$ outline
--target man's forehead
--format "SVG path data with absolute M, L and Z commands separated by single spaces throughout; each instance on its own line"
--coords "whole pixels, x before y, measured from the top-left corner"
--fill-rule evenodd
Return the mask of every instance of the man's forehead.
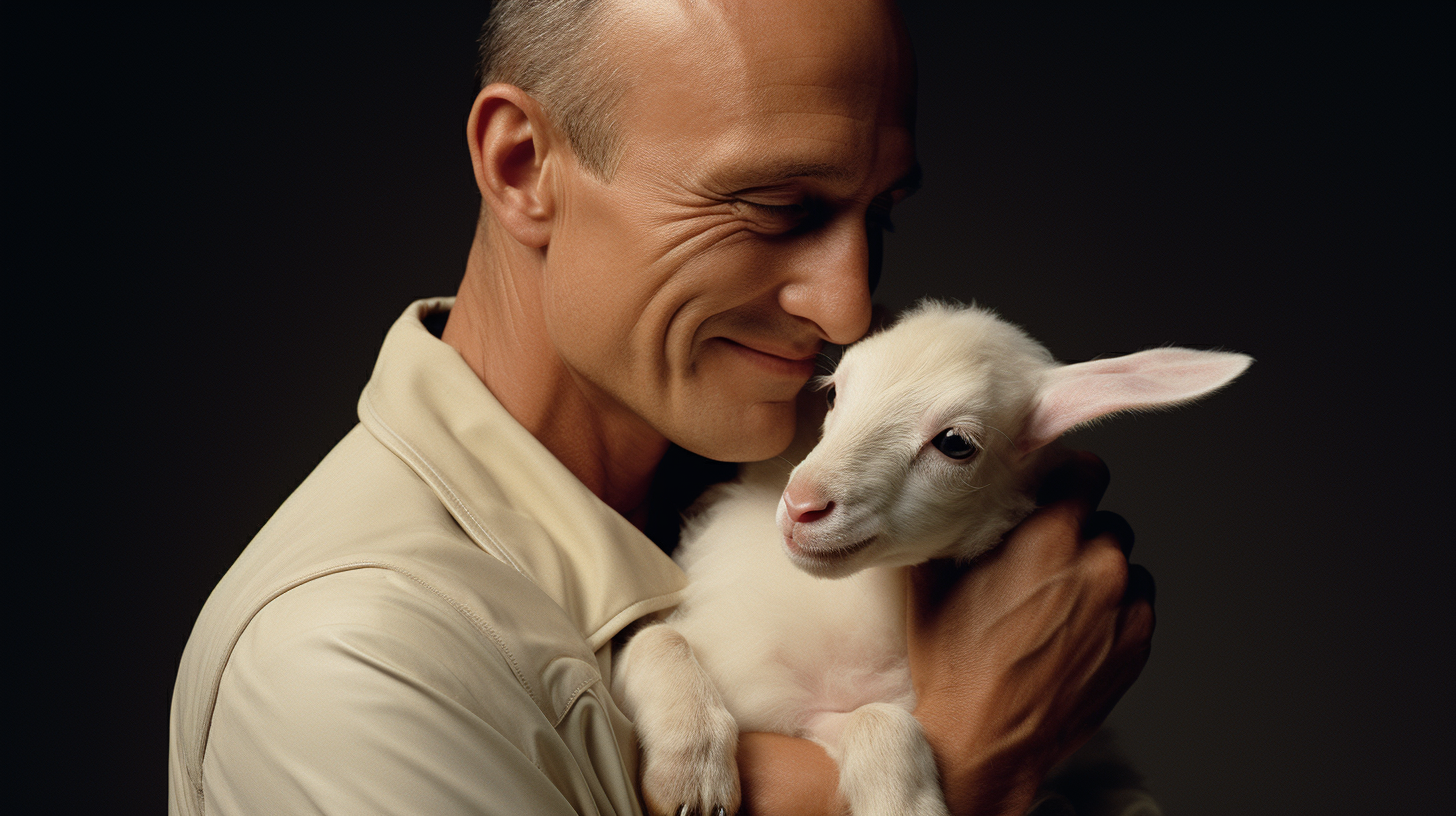
M 802 0 L 798 2 L 779 2 L 775 0 L 749 0 L 731 5 L 722 18 L 725 34 L 733 39 L 750 68 L 770 76 L 794 73 L 796 62 L 819 59 L 835 66 L 844 85 L 859 82 L 884 83 L 886 76 L 911 72 L 912 58 L 906 31 L 895 4 L 878 0 Z
M 807 178 L 838 186 L 913 187 L 913 69 L 908 47 L 893 13 L 870 0 L 843 0 L 844 6 L 810 1 L 791 3 L 736 0 L 719 5 L 662 0 L 649 10 L 623 11 L 615 41 L 630 82 L 622 110 L 633 152 L 644 151 L 660 161 L 673 151 L 673 145 L 694 150 L 697 166 L 730 187 L 769 185 L 791 178 Z
M 724 85 L 746 84 L 749 92 L 760 94 L 789 92 L 804 83 L 852 95 L 872 88 L 904 98 L 914 98 L 913 57 L 898 9 L 887 0 L 611 0 L 615 5 L 609 39 L 632 83 L 650 86 L 676 75 L 696 74 L 707 92 Z

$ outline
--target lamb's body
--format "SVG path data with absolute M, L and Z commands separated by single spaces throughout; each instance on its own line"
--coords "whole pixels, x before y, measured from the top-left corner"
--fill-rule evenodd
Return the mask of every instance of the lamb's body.
M 733 811 L 739 799 L 734 751 L 738 730 L 775 732 L 815 739 L 840 763 L 840 788 L 856 814 L 945 814 L 934 761 L 911 711 L 915 702 L 906 656 L 904 568 L 935 557 L 975 558 L 1033 509 L 1029 490 L 1055 456 L 1051 442 L 1072 426 L 1115 411 L 1188 401 L 1230 381 L 1250 362 L 1241 355 L 1166 349 L 1063 367 L 1026 334 L 982 310 L 926 303 L 889 330 L 851 347 L 830 381 L 839 401 L 826 419 L 822 440 L 789 476 L 777 461 L 747 466 L 741 479 L 705 497 L 706 509 L 686 528 L 676 557 L 689 576 L 688 596 L 663 624 L 645 627 L 619 656 L 615 688 L 637 726 L 644 753 L 643 790 L 654 813 Z
M 687 531 L 677 556 L 690 577 L 688 596 L 671 618 L 672 625 L 691 644 L 698 661 L 714 680 L 740 729 L 829 738 L 838 725 L 838 715 L 870 702 L 892 702 L 910 707 L 914 699 L 905 658 L 904 585 L 901 567 L 873 567 L 833 582 L 804 573 L 785 558 L 773 512 L 787 480 L 787 467 L 772 461 L 749 467 L 740 481 L 716 489 L 707 508 Z

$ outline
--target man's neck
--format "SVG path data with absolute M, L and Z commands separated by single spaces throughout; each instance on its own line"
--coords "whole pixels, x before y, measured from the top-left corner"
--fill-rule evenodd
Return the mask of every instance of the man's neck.
M 571 372 L 548 341 L 539 306 L 541 293 L 519 291 L 519 286 L 531 286 L 540 276 L 506 275 L 504 264 L 527 262 L 531 259 L 496 257 L 479 239 L 473 248 L 466 273 L 441 339 L 455 348 L 504 408 L 598 497 L 641 529 L 646 524 L 648 498 L 653 475 L 668 446 L 668 441 L 638 417 Z

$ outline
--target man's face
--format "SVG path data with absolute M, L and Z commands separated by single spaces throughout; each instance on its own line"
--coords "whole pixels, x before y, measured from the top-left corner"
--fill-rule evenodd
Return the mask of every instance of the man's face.
M 613 33 L 613 47 L 632 84 L 619 112 L 625 149 L 611 182 L 602 182 L 570 162 L 552 181 L 559 203 L 546 257 L 544 303 L 551 340 L 580 385 L 604 413 L 633 415 L 672 442 L 704 455 L 725 460 L 760 460 L 780 453 L 793 435 L 793 402 L 824 343 L 848 344 L 866 332 L 870 318 L 868 275 L 871 242 L 895 202 L 909 192 L 916 169 L 910 121 L 913 89 L 909 49 L 898 24 L 879 4 L 828 0 L 820 3 L 741 3 L 728 10 L 668 7 L 656 12 L 632 11 Z

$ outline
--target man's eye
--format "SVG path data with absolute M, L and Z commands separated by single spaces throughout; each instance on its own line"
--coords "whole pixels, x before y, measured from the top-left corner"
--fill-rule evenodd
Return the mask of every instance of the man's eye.
M 808 205 L 800 202 L 784 204 L 766 203 L 740 199 L 741 203 L 745 204 L 757 211 L 775 217 L 787 219 L 801 219 L 807 216 L 810 212 Z
M 736 198 L 743 216 L 756 222 L 769 231 L 777 233 L 796 233 L 816 228 L 829 218 L 831 213 L 824 203 L 815 199 L 806 197 L 795 200 L 766 201 L 754 198 Z

